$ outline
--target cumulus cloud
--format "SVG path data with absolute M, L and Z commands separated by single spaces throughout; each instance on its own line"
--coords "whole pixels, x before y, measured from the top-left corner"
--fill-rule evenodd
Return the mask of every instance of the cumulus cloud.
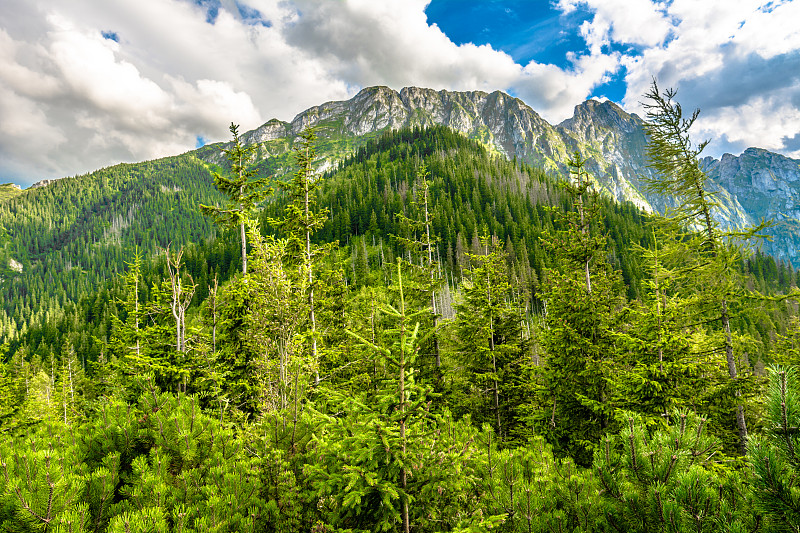
M 620 60 L 625 72 L 626 92 L 623 103 L 628 111 L 642 113 L 641 100 L 655 77 L 662 88 L 678 88 L 678 98 L 687 109 L 700 108 L 702 112 L 696 126 L 698 137 L 711 139 L 708 152 L 718 157 L 724 150 L 738 152 L 750 146 L 758 146 L 797 157 L 800 153 L 790 142 L 798 132 L 797 120 L 800 91 L 800 29 L 795 22 L 800 19 L 800 2 L 792 1 L 729 0 L 722 2 L 675 0 L 668 2 L 600 0 L 562 0 L 560 7 L 566 11 L 582 4 L 595 13 L 582 30 L 588 47 L 623 45 L 633 47 L 634 52 L 623 55 Z
M 696 1 L 692 0 L 560 0 L 556 5 L 563 13 L 579 10 L 591 14 L 581 27 L 566 28 L 584 37 L 585 49 L 573 51 L 558 65 L 535 62 L 517 64 L 511 56 L 488 45 L 456 44 L 424 15 L 428 0 L 344 0 L 333 2 L 306 0 L 95 0 L 3 0 L 0 7 L 0 179 L 22 183 L 85 172 L 121 161 L 138 161 L 193 149 L 197 139 L 224 140 L 231 120 L 250 130 L 271 118 L 290 120 L 296 113 L 327 100 L 347 99 L 369 85 L 388 85 L 396 89 L 411 85 L 453 90 L 506 90 L 523 99 L 546 119 L 556 123 L 571 115 L 573 108 L 614 76 L 623 75 L 628 89 L 622 104 L 630 111 L 641 112 L 639 101 L 655 75 L 663 87 L 677 87 L 685 107 L 703 107 L 699 128 L 728 147 L 756 145 L 789 152 L 796 144 L 800 62 L 800 1 L 772 2 L 765 7 L 757 0 Z
M 272 117 L 289 120 L 297 113 L 322 101 L 348 98 L 365 86 L 384 84 L 397 89 L 410 85 L 455 90 L 511 90 L 552 122 L 563 119 L 619 66 L 620 55 L 596 50 L 575 55 L 567 68 L 535 63 L 520 66 L 508 55 L 487 45 L 455 44 L 436 26 L 428 23 L 425 13 L 426 0 L 347 0 L 339 2 L 260 0 L 137 0 L 107 0 L 99 4 L 92 0 L 5 0 L 0 7 L 0 155 L 0 180 L 13 179 L 24 184 L 40 179 L 85 172 L 120 161 L 136 161 L 193 149 L 198 138 L 221 140 L 227 138 L 227 126 L 232 120 L 248 130 Z
M 595 13 L 593 19 L 582 24 L 581 33 L 593 54 L 599 53 L 604 46 L 608 46 L 612 41 L 644 46 L 658 46 L 668 38 L 672 28 L 672 24 L 665 12 L 665 5 L 647 0 L 560 0 L 557 7 L 567 14 L 583 4 Z

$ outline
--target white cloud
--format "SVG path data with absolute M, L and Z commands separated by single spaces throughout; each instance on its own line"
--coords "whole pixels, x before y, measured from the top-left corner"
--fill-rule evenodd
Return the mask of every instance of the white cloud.
M 561 0 L 560 7 L 567 12 L 581 5 L 593 12 L 592 19 L 583 25 L 582 34 L 589 48 L 594 49 L 612 45 L 634 46 L 637 52 L 621 56 L 627 90 L 623 104 L 628 111 L 643 114 L 641 100 L 655 77 L 662 89 L 670 87 L 679 89 L 678 99 L 688 111 L 699 106 L 703 110 L 696 126 L 698 139 L 711 138 L 708 152 L 718 156 L 724 150 L 741 150 L 752 145 L 796 155 L 786 141 L 798 134 L 798 103 L 800 91 L 800 1 L 791 1 L 765 3 L 759 0 L 723 0 L 717 1 L 673 0 L 669 2 L 610 0 Z
M 455 90 L 512 90 L 550 121 L 561 121 L 619 66 L 619 55 L 598 52 L 576 56 L 568 69 L 534 63 L 519 65 L 508 55 L 489 46 L 455 45 L 438 27 L 429 25 L 425 14 L 426 0 L 347 0 L 339 2 L 260 0 L 239 1 L 248 8 L 243 17 L 232 1 L 223 2 L 214 19 L 203 8 L 188 0 L 107 0 L 99 4 L 92 0 L 5 0 L 0 11 L 0 78 L 3 134 L 0 138 L 0 170 L 21 183 L 89 171 L 119 161 L 134 161 L 193 149 L 197 136 L 214 140 L 227 138 L 227 126 L 232 120 L 248 130 L 273 117 L 290 120 L 296 113 L 327 100 L 346 99 L 365 86 L 384 84 L 397 89 L 410 85 Z M 113 40 L 104 37 L 103 32 L 115 34 Z
M 601 47 L 607 45 L 612 41 L 650 47 L 660 45 L 671 34 L 672 24 L 665 12 L 665 5 L 647 0 L 560 0 L 558 7 L 566 13 L 573 11 L 580 5 L 584 5 L 594 13 L 593 19 L 584 23 L 580 29 L 592 53 L 599 53 Z
M 715 137 L 721 146 L 734 147 L 739 151 L 747 147 L 754 146 L 780 152 L 790 157 L 800 158 L 800 149 L 787 149 L 786 142 L 787 132 L 797 133 L 800 122 L 800 108 L 792 103 L 790 93 L 796 94 L 800 93 L 800 85 L 787 90 L 778 91 L 767 96 L 756 97 L 741 106 L 718 108 L 703 113 L 696 124 L 697 135 L 699 139 Z
M 214 18 L 191 0 L 69 0 L 4 0 L 0 5 L 0 145 L 0 179 L 14 178 L 23 183 L 84 172 L 120 161 L 133 161 L 181 152 L 193 148 L 197 137 L 224 140 L 231 120 L 248 130 L 273 117 L 289 121 L 296 113 L 324 101 L 348 98 L 367 85 L 388 85 L 396 89 L 411 85 L 454 90 L 509 90 L 524 100 L 545 118 L 554 123 L 570 116 L 573 108 L 623 67 L 629 89 L 623 102 L 629 111 L 641 112 L 638 102 L 655 75 L 663 87 L 678 87 L 684 107 L 702 106 L 705 130 L 729 143 L 780 148 L 782 139 L 795 137 L 800 44 L 800 1 L 778 2 L 768 11 L 756 0 L 703 1 L 689 0 L 560 0 L 561 10 L 588 9 L 593 15 L 580 29 L 587 48 L 571 55 L 566 67 L 537 63 L 519 65 L 507 54 L 485 45 L 455 44 L 437 26 L 429 25 L 425 14 L 426 0 L 343 0 L 335 2 L 308 0 L 242 0 L 244 17 L 230 0 L 225 0 Z M 105 39 L 102 32 L 113 32 L 115 40 Z M 743 127 L 749 114 L 759 115 Z

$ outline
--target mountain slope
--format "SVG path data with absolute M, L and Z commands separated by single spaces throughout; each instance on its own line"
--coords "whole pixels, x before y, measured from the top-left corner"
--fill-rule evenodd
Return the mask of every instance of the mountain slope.
M 800 160 L 793 159 L 758 148 L 749 148 L 738 157 L 725 153 L 721 159 L 705 158 L 702 162 L 709 177 L 720 186 L 721 190 L 728 192 L 739 200 L 750 221 L 755 222 L 765 219 L 774 221 L 774 225 L 769 231 L 773 236 L 773 242 L 765 244 L 764 249 L 771 255 L 784 260 L 790 260 L 797 266 L 800 255 Z
M 284 173 L 290 166 L 289 153 L 296 135 L 309 126 L 317 127 L 321 142 L 318 151 L 324 161 L 322 169 L 342 158 L 386 129 L 433 125 L 447 126 L 485 144 L 490 150 L 511 159 L 515 158 L 561 176 L 565 175 L 567 157 L 577 150 L 587 161 L 587 168 L 595 178 L 599 189 L 618 201 L 629 201 L 647 212 L 663 212 L 674 203 L 674 199 L 660 197 L 646 191 L 643 179 L 653 177 L 646 160 L 646 139 L 641 118 L 627 113 L 614 103 L 589 100 L 575 107 L 574 117 L 552 126 L 521 100 L 500 92 L 456 92 L 407 87 L 398 92 L 386 87 L 365 88 L 350 100 L 328 102 L 299 113 L 291 122 L 273 120 L 243 135 L 244 142 L 258 144 L 260 164 L 269 172 Z M 781 205 L 767 202 L 764 209 L 757 208 L 750 199 L 753 194 L 769 195 L 771 190 L 764 180 L 758 181 L 755 189 L 740 186 L 724 177 L 719 178 L 712 172 L 713 184 L 719 184 L 717 219 L 724 228 L 739 228 L 763 217 L 780 219 L 774 242 L 766 244 L 764 251 L 800 265 L 800 248 L 793 243 L 793 235 L 800 231 L 800 224 L 796 218 L 782 216 Z M 783 156 L 753 149 L 763 160 L 760 164 L 768 172 L 778 172 L 783 178 L 786 205 L 800 205 L 800 178 Z M 204 147 L 197 152 L 197 156 L 211 163 L 222 164 L 222 156 L 215 147 Z M 752 160 L 747 151 L 742 157 Z
M 4 184 L 0 184 L 0 202 L 7 200 L 21 194 L 22 191 L 19 186 L 11 183 Z
M 0 204 L 0 328 L 0 338 L 25 330 L 24 326 L 57 315 L 64 306 L 78 301 L 84 295 L 93 293 L 124 270 L 137 250 L 147 256 L 153 255 L 172 242 L 173 249 L 189 242 L 200 242 L 214 232 L 211 221 L 200 213 L 196 205 L 201 202 L 210 203 L 220 198 L 206 164 L 189 154 L 140 163 L 117 165 L 82 176 L 61 179 L 42 187 L 27 190 Z

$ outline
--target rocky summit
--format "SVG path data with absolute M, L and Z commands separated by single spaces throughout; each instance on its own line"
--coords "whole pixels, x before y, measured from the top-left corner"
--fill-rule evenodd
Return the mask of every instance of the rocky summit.
M 259 144 L 259 157 L 267 159 L 284 155 L 289 151 L 296 135 L 308 126 L 315 126 L 324 142 L 320 153 L 330 160 L 340 157 L 384 130 L 412 126 L 441 125 L 449 127 L 485 144 L 494 152 L 538 166 L 555 174 L 565 174 L 567 157 L 577 150 L 588 161 L 586 166 L 600 190 L 619 201 L 630 201 L 646 212 L 665 212 L 675 201 L 648 192 L 643 182 L 653 174 L 647 165 L 646 138 L 641 117 L 626 112 L 613 102 L 590 100 L 576 106 L 573 117 L 553 126 L 521 100 L 499 91 L 488 93 L 480 91 L 460 92 L 407 87 L 398 92 L 387 87 L 367 87 L 349 100 L 327 102 L 301 112 L 290 122 L 273 120 L 243 135 L 244 142 Z M 720 160 L 705 158 L 702 162 L 716 190 L 717 209 L 715 215 L 722 228 L 738 228 L 765 219 L 774 219 L 773 240 L 764 244 L 765 252 L 800 266 L 800 161 L 761 149 L 750 148 L 740 156 L 725 154 Z M 208 159 L 219 159 L 219 153 L 206 150 L 200 156 Z

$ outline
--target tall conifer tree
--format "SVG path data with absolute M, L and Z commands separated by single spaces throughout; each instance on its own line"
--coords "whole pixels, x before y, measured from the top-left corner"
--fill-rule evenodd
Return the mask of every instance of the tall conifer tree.
M 205 214 L 212 217 L 217 223 L 225 227 L 238 227 L 240 233 L 242 265 L 242 273 L 247 274 L 247 253 L 246 230 L 247 221 L 253 208 L 271 193 L 271 189 L 266 188 L 263 180 L 252 180 L 257 174 L 257 170 L 251 166 L 251 160 L 256 149 L 255 145 L 243 146 L 238 131 L 238 125 L 231 123 L 229 129 L 233 137 L 232 147 L 228 149 L 222 149 L 230 164 L 230 177 L 217 173 L 213 173 L 215 186 L 228 197 L 229 202 L 225 208 L 214 206 L 200 205 L 201 211 Z
M 729 377 L 736 383 L 740 382 L 731 329 L 731 304 L 743 290 L 736 266 L 741 257 L 741 246 L 735 245 L 734 238 L 754 236 L 765 224 L 734 233 L 721 231 L 713 213 L 718 208 L 713 199 L 714 191 L 709 188 L 707 177 L 700 167 L 699 156 L 709 141 L 694 145 L 688 133 L 700 113 L 696 109 L 689 118 L 684 117 L 681 105 L 674 100 L 677 91 L 669 89 L 662 93 L 654 80 L 646 98 L 647 122 L 645 126 L 648 137 L 647 149 L 650 167 L 657 172 L 657 178 L 648 181 L 647 186 L 652 191 L 677 200 L 679 206 L 671 212 L 671 218 L 687 230 L 696 230 L 698 234 L 685 236 L 676 240 L 680 245 L 689 242 L 691 246 L 685 260 L 692 265 L 685 265 L 683 279 L 689 282 L 689 290 L 695 293 L 705 289 L 704 297 L 697 302 L 708 318 L 708 323 L 719 322 L 723 338 L 722 345 Z M 736 385 L 736 397 L 735 416 L 739 439 L 739 450 L 743 453 L 748 433 L 740 387 Z
M 316 192 L 321 182 L 315 174 L 313 166 L 316 155 L 314 146 L 317 139 L 314 129 L 308 129 L 300 134 L 300 141 L 294 151 L 296 170 L 292 180 L 280 185 L 287 193 L 291 202 L 286 206 L 283 218 L 278 220 L 271 220 L 272 224 L 284 231 L 289 241 L 287 249 L 295 258 L 292 262 L 298 266 L 307 298 L 311 352 L 315 375 L 315 381 L 319 381 L 319 365 L 317 322 L 316 312 L 317 298 L 315 291 L 317 284 L 315 268 L 317 259 L 321 256 L 326 247 L 312 244 L 312 235 L 321 228 L 328 217 L 328 209 L 317 209 Z

